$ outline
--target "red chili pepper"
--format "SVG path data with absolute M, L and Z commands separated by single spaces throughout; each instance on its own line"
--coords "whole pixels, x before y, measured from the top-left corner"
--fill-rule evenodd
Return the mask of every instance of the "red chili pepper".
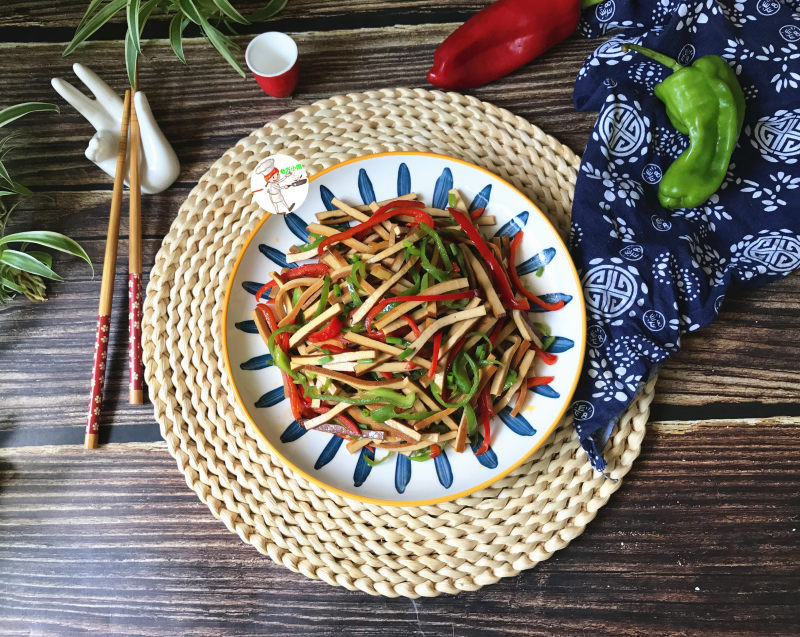
M 283 270 L 280 275 L 282 281 L 286 282 L 292 280 L 306 276 L 314 276 L 321 277 L 330 272 L 330 266 L 324 263 L 312 263 L 293 268 Z M 277 283 L 273 280 L 260 287 L 255 296 L 258 304 L 263 293 L 274 286 Z
M 401 318 L 406 321 L 414 333 L 415 337 L 419 337 L 421 333 L 420 329 L 418 325 L 411 316 L 407 315 L 403 315 Z
M 479 232 L 465 214 L 453 208 L 449 208 L 450 213 L 468 236 L 483 258 L 491 273 L 504 306 L 511 310 L 529 310 L 528 301 L 515 299 L 507 275 L 492 251 L 487 245 Z
M 343 325 L 338 316 L 334 316 L 323 328 L 316 332 L 309 334 L 308 340 L 312 342 L 319 342 L 331 339 L 340 333 Z
M 371 324 L 375 317 L 389 304 L 395 302 L 405 302 L 409 301 L 424 302 L 433 302 L 464 299 L 469 298 L 476 298 L 480 296 L 480 291 L 476 289 L 457 292 L 441 294 L 398 296 L 385 299 L 372 308 L 365 319 L 365 328 L 367 336 L 371 338 L 376 338 L 383 333 L 379 330 L 373 332 L 371 329 Z
M 263 303 L 258 303 L 256 307 L 263 315 L 271 331 L 278 329 L 277 320 L 275 315 L 272 309 L 267 305 Z
M 383 371 L 380 372 L 380 373 L 383 378 L 387 380 L 393 380 L 394 377 L 393 377 L 392 373 Z
M 481 10 L 452 33 L 435 51 L 433 67 L 427 75 L 428 81 L 443 89 L 473 88 L 483 85 L 507 74 L 534 59 L 553 46 L 568 37 L 577 27 L 580 15 L 581 0 L 498 0 Z M 603 0 L 584 0 L 584 6 L 598 3 Z
M 448 355 L 448 359 L 445 368 L 445 377 L 448 375 L 456 357 L 460 350 L 466 342 L 466 338 L 464 337 L 459 340 L 456 344 L 450 351 Z
M 425 207 L 421 202 L 401 200 L 386 204 L 373 213 L 368 220 L 341 232 L 328 237 L 321 242 L 317 249 L 318 256 L 330 245 L 351 238 L 364 231 L 395 216 L 402 214 L 406 215 L 410 214 L 415 218 L 412 224 L 427 223 L 432 229 L 434 223 L 431 216 L 421 210 L 408 210 L 414 208 L 418 209 Z
M 406 362 L 405 369 L 408 370 L 412 370 L 416 369 L 417 365 L 415 363 L 409 362 L 407 364 Z
M 496 342 L 499 335 L 506 323 L 505 319 L 501 319 L 494 328 L 492 332 L 489 337 L 490 343 L 491 341 L 492 346 L 496 345 Z
M 288 396 L 290 400 L 290 404 L 293 416 L 296 421 L 299 421 L 302 417 L 302 402 L 299 396 L 297 387 L 288 376 L 285 372 L 281 372 L 284 378 L 284 384 L 285 392 Z
M 556 355 L 546 352 L 542 350 L 536 346 L 532 346 L 536 353 L 536 354 L 545 364 L 550 365 L 554 364 L 558 359 Z
M 490 428 L 491 418 L 494 414 L 488 385 L 484 389 L 479 396 L 478 405 L 480 410 L 482 422 L 484 429 L 484 434 L 483 441 L 479 448 L 475 451 L 475 455 L 480 455 L 486 452 L 489 448 L 491 431 Z
M 547 303 L 525 288 L 520 279 L 517 271 L 516 262 L 516 253 L 522 239 L 523 231 L 519 230 L 511 242 L 509 250 L 509 272 L 514 285 L 520 293 L 540 307 L 548 311 L 554 311 L 562 308 L 566 304 L 563 300 L 553 303 Z
M 438 457 L 441 453 L 442 452 L 441 447 L 437 444 L 433 443 L 430 447 L 430 458 L 434 458 Z
M 433 345 L 433 352 L 431 365 L 430 370 L 427 376 L 428 380 L 432 380 L 434 377 L 436 368 L 437 368 L 440 351 L 442 336 L 442 331 L 438 331 L 434 336 Z
M 546 385 L 554 381 L 554 376 L 541 376 L 539 377 L 533 377 L 527 380 L 527 387 L 529 388 L 537 386 Z
M 473 221 L 477 219 L 484 213 L 485 209 L 486 208 L 480 207 L 482 208 L 477 208 L 470 212 L 470 217 Z

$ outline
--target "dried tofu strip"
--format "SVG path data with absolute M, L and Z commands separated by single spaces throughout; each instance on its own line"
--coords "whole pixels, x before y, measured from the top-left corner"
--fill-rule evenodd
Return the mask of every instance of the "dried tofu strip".
M 460 211 L 465 213 L 467 212 L 467 208 L 460 193 L 458 189 L 454 188 L 448 191 L 448 195 L 453 195 L 455 198 L 455 206 L 447 206 L 452 207 Z
M 522 338 L 527 341 L 532 341 L 534 337 L 533 331 L 523 317 L 521 310 L 512 310 L 512 316 Z
M 526 385 L 524 383 L 518 392 L 516 401 L 514 406 L 511 411 L 511 415 L 515 417 L 519 414 L 519 412 L 526 401 L 529 391 Z
M 258 332 L 262 339 L 265 345 L 268 345 L 268 339 L 271 333 L 267 324 L 266 320 L 261 311 L 257 309 L 253 309 L 252 313 L 253 319 L 256 325 Z
M 496 396 L 500 394 L 510 368 L 511 361 L 519 346 L 521 339 L 517 336 L 515 336 L 512 345 L 504 351 L 500 359 L 501 365 L 499 370 L 494 377 L 490 390 L 491 394 Z
M 389 236 L 393 237 L 397 236 L 394 231 L 393 224 L 391 220 L 388 220 L 381 222 L 380 227 L 384 228 Z M 373 202 L 368 205 L 370 210 L 373 214 L 379 210 L 381 206 L 376 202 Z
M 293 323 L 299 312 L 304 305 L 321 287 L 323 283 L 323 278 L 310 279 L 304 278 L 289 282 L 293 283 L 296 281 L 313 281 L 302 293 L 297 302 L 287 314 L 278 324 L 281 327 Z M 288 288 L 288 284 L 279 294 L 279 297 Z
M 351 217 L 361 222 L 365 222 L 369 220 L 370 216 L 343 202 L 336 198 L 331 199 L 332 204 Z M 376 232 L 384 239 L 388 239 L 390 234 L 382 225 L 379 224 L 374 227 Z
M 514 357 L 511 362 L 511 368 L 516 369 L 525 353 L 527 353 L 531 346 L 531 342 L 523 340 L 520 344 L 518 349 Z
M 437 331 L 447 326 L 466 320 L 486 315 L 486 306 L 482 305 L 468 310 L 462 310 L 438 319 L 424 330 L 414 341 L 410 346 L 417 353 Z
M 367 390 L 379 388 L 398 389 L 402 389 L 409 386 L 409 379 L 405 378 L 377 381 L 371 381 L 355 377 L 339 372 L 318 367 L 308 366 L 304 366 L 300 371 L 308 372 L 345 383 L 355 388 L 360 389 Z
M 401 318 L 386 326 L 382 331 L 386 334 L 390 334 L 396 330 L 404 327 L 409 328 L 408 322 Z M 409 314 L 415 321 L 419 321 L 425 318 L 427 313 L 425 308 L 420 308 Z M 431 321 L 434 319 L 427 319 Z
M 305 420 L 302 424 L 305 429 L 311 429 L 328 422 L 333 419 L 337 415 L 349 407 L 347 403 L 340 402 L 328 411 L 313 418 Z
M 398 422 L 394 420 L 387 420 L 385 423 L 376 421 L 363 414 L 360 408 L 352 407 L 347 412 L 356 422 L 367 425 L 375 430 L 386 432 L 400 439 L 412 444 L 420 440 L 421 435 Z M 393 426 L 394 423 L 400 425 L 400 428 Z
M 489 336 L 498 319 L 493 316 L 487 316 L 477 324 L 473 331 L 483 335 Z M 478 335 L 473 335 L 466 340 L 463 347 L 468 350 L 472 348 L 482 337 Z
M 393 449 L 404 455 L 408 455 L 414 451 L 428 447 L 433 443 L 439 443 L 451 440 L 456 437 L 456 431 L 451 431 L 445 433 L 439 434 L 436 439 L 430 434 L 426 434 L 420 443 L 409 445 L 405 445 L 401 447 L 391 447 L 387 445 L 379 445 L 382 447 L 380 448 Z
M 347 352 L 331 355 L 319 354 L 316 356 L 308 356 L 292 357 L 290 360 L 291 369 L 296 369 L 306 365 L 321 365 L 326 366 L 330 364 L 342 363 L 374 358 L 377 353 L 373 350 L 358 350 L 360 351 Z M 330 358 L 329 362 L 324 364 L 319 362 L 319 358 Z
M 410 387 L 414 389 L 419 397 L 426 405 L 430 410 L 439 410 L 440 406 L 429 394 L 418 385 L 412 381 L 410 383 Z M 452 430 L 456 430 L 457 425 L 453 419 L 448 416 L 441 419 L 446 426 Z
M 391 322 L 397 319 L 423 303 L 425 301 L 409 301 L 400 304 L 385 315 L 374 324 L 377 329 L 382 329 Z M 430 287 L 424 291 L 425 295 L 443 294 L 455 291 L 464 288 L 468 285 L 468 279 L 464 277 L 456 279 L 453 279 L 439 283 Z
M 289 343 L 290 347 L 294 347 L 304 339 L 309 334 L 315 331 L 324 324 L 342 311 L 343 307 L 341 303 L 336 303 L 317 317 L 312 319 L 302 327 L 298 331 L 291 335 Z
M 424 419 L 416 421 L 413 425 L 416 430 L 420 431 L 450 415 L 458 409 L 454 408 L 447 408 L 432 415 Z
M 418 229 L 408 234 L 402 241 L 401 241 L 376 254 L 374 254 L 365 261 L 368 263 L 377 263 L 391 256 L 404 249 L 403 241 L 415 242 L 422 236 L 422 232 Z
M 309 232 L 310 232 L 328 237 L 341 233 L 335 228 L 318 224 L 309 224 L 307 228 Z M 373 249 L 357 239 L 349 238 L 342 241 L 345 245 L 363 253 L 371 254 Z
M 495 343 L 497 347 L 502 344 L 506 340 L 517 330 L 516 324 L 512 321 L 510 321 L 502 328 Z
M 404 437 L 410 438 L 415 441 L 421 441 L 422 435 L 414 429 L 405 425 L 394 419 L 387 419 L 383 424 L 390 427 Z
M 358 438 L 347 443 L 346 446 L 347 450 L 352 454 L 356 453 L 366 446 L 372 442 L 369 438 Z
M 374 202 L 368 205 L 358 205 L 353 207 L 362 212 L 371 212 L 373 204 L 379 207 L 395 201 L 400 201 L 417 200 L 417 193 L 407 193 L 407 194 L 380 201 Z
M 354 312 L 351 320 L 352 324 L 362 321 L 367 314 L 373 307 L 396 282 L 400 280 L 417 261 L 417 257 L 413 256 L 400 270 L 392 275 L 391 278 L 384 282 L 370 294 L 368 298 L 364 300 L 361 306 Z
M 349 341 L 360 345 L 392 355 L 397 356 L 402 353 L 402 349 L 398 347 L 372 339 L 362 335 L 351 332 L 344 333 L 344 338 Z M 421 366 L 429 365 L 428 361 L 419 357 L 414 356 L 404 362 L 411 362 Z M 370 364 L 370 367 L 366 367 L 357 366 L 356 373 L 359 374 L 372 368 L 377 364 Z
M 314 214 L 319 221 L 328 221 L 328 219 L 335 218 L 341 215 L 341 211 L 337 209 L 332 210 L 327 210 Z M 404 195 L 395 197 L 377 202 L 378 205 L 381 206 L 394 201 L 401 200 L 413 200 L 417 198 L 416 193 L 411 193 Z M 358 205 L 352 207 L 361 212 L 370 212 L 370 207 L 366 205 Z
M 494 403 L 493 411 L 497 413 L 507 406 L 511 399 L 526 380 L 527 374 L 533 362 L 535 355 L 535 351 L 528 351 L 522 359 L 518 372 L 518 377 L 514 384 L 509 389 L 499 400 Z
M 308 250 L 295 252 L 291 252 L 286 254 L 286 259 L 287 263 L 294 263 L 311 259 L 316 259 L 318 256 L 317 250 L 312 248 Z
M 467 251 L 467 257 L 478 283 L 485 293 L 488 302 L 494 315 L 499 318 L 506 315 L 506 310 L 499 298 L 494 288 L 494 284 L 478 259 L 471 251 Z
M 478 317 L 461 323 L 452 329 L 448 334 L 447 340 L 442 342 L 440 348 L 440 358 L 452 348 L 464 336 L 475 327 L 479 320 Z M 476 298 L 471 300 L 469 304 L 463 309 L 471 309 L 478 306 L 482 301 Z

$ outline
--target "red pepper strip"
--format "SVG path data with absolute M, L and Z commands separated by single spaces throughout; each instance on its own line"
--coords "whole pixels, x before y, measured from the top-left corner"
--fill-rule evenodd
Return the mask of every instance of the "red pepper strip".
M 428 81 L 441 88 L 449 90 L 481 86 L 505 75 L 534 59 L 553 46 L 567 38 L 577 27 L 580 15 L 581 0 L 559 0 L 551 2 L 532 2 L 528 0 L 499 0 L 481 10 L 452 33 L 435 51 L 433 67 L 427 75 Z M 584 1 L 584 6 L 591 6 L 591 2 Z
M 520 293 L 540 307 L 548 311 L 554 311 L 562 308 L 566 304 L 563 300 L 553 303 L 547 303 L 525 288 L 521 281 L 517 272 L 516 263 L 516 253 L 524 232 L 520 230 L 514 237 L 510 245 L 509 256 L 509 272 L 514 285 Z
M 406 321 L 411 328 L 415 336 L 415 337 L 419 337 L 421 333 L 420 329 L 418 325 L 411 316 L 407 315 L 403 315 L 401 318 Z
M 433 352 L 431 365 L 430 370 L 427 376 L 428 380 L 432 380 L 434 377 L 436 368 L 437 368 L 440 351 L 442 336 L 442 331 L 438 331 L 434 336 L 433 345 Z
M 445 378 L 448 375 L 456 357 L 460 350 L 463 346 L 466 340 L 465 336 L 459 340 L 454 347 L 450 350 L 449 355 L 445 369 Z
M 536 353 L 536 354 L 545 364 L 550 365 L 554 364 L 558 359 L 556 355 L 546 352 L 542 350 L 536 346 L 532 346 Z
M 483 441 L 480 447 L 475 451 L 475 455 L 480 455 L 486 452 L 489 448 L 491 431 L 490 426 L 491 418 L 494 414 L 492 410 L 492 404 L 488 385 L 481 393 L 479 397 L 478 404 L 480 409 L 482 422 L 484 429 L 484 434 Z
M 357 425 L 349 418 L 343 414 L 339 414 L 334 417 L 341 425 L 345 427 L 356 436 L 361 437 L 361 432 Z M 328 412 L 331 408 L 329 407 L 312 408 L 318 414 L 323 414 Z
M 263 315 L 271 331 L 274 331 L 278 329 L 277 320 L 273 311 L 269 306 L 263 303 L 259 303 L 256 307 Z
M 372 308 L 365 319 L 365 328 L 367 336 L 371 338 L 376 338 L 376 335 L 384 335 L 381 330 L 371 331 L 371 324 L 375 317 L 389 304 L 393 302 L 404 302 L 408 301 L 425 302 L 433 302 L 464 299 L 469 298 L 476 298 L 480 296 L 480 291 L 475 289 L 465 291 L 441 294 L 398 296 L 385 299 Z
M 501 319 L 494 328 L 490 335 L 489 339 L 493 347 L 496 343 L 496 342 L 499 335 L 506 323 L 505 319 Z
M 465 214 L 453 208 L 449 208 L 450 213 L 468 236 L 483 258 L 491 273 L 504 306 L 511 310 L 529 310 L 529 305 L 526 299 L 515 299 L 507 275 L 491 250 L 487 245 L 479 232 Z
M 299 396 L 304 408 L 310 407 L 312 403 L 312 399 L 307 396 L 304 391 L 301 385 L 298 390 Z
M 480 207 L 482 208 L 477 208 L 474 210 L 470 212 L 470 217 L 473 221 L 477 219 L 484 213 L 485 209 L 486 208 Z
M 434 458 L 438 457 L 441 453 L 441 447 L 437 444 L 433 443 L 430 447 L 430 458 Z
M 344 231 L 328 237 L 321 242 L 317 249 L 318 255 L 321 255 L 328 246 L 351 238 L 359 233 L 400 214 L 411 214 L 414 218 L 413 224 L 427 223 L 432 229 L 434 223 L 431 216 L 421 210 L 406 210 L 413 208 L 419 209 L 425 207 L 421 202 L 400 200 L 388 203 L 381 207 L 365 221 Z
M 281 280 L 285 282 L 307 276 L 314 276 L 321 277 L 330 272 L 330 266 L 324 263 L 312 263 L 285 270 L 280 273 Z M 277 283 L 273 280 L 260 287 L 256 294 L 256 302 L 259 302 L 262 294 Z
M 328 340 L 334 337 L 340 333 L 343 325 L 338 316 L 334 316 L 323 328 L 316 332 L 309 334 L 308 340 L 312 342 L 318 342 Z
M 393 377 L 392 373 L 383 371 L 380 372 L 384 379 L 389 380 L 393 380 L 394 377 Z
M 539 377 L 533 377 L 527 380 L 527 387 L 529 388 L 537 386 L 546 385 L 554 381 L 554 376 L 541 376 Z
M 415 363 L 409 362 L 407 364 L 406 362 L 405 369 L 408 370 L 412 370 L 416 369 L 417 365 Z
M 302 402 L 298 393 L 297 387 L 288 376 L 285 372 L 282 372 L 288 383 L 288 394 L 293 416 L 298 422 L 302 417 Z

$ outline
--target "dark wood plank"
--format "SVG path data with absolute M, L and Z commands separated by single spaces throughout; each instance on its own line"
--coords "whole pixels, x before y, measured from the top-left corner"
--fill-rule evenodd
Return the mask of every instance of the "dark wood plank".
M 749 427 L 734 422 L 692 427 L 655 424 L 649 432 L 643 453 L 621 488 L 583 534 L 566 549 L 537 568 L 474 593 L 411 601 L 373 598 L 309 580 L 274 564 L 225 529 L 187 487 L 162 445 L 116 445 L 88 453 L 70 446 L 0 450 L 0 577 L 5 591 L 0 601 L 0 621 L 6 630 L 61 632 L 89 630 L 118 634 L 235 633 L 347 635 L 507 635 L 605 633 L 617 635 L 664 634 L 791 634 L 800 629 L 800 554 L 796 551 L 800 513 L 796 492 L 800 471 L 795 460 L 800 452 L 799 426 L 766 421 Z

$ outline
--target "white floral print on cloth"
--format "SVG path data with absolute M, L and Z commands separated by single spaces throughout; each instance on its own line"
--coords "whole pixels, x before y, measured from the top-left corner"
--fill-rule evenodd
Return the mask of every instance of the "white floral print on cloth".
M 736 285 L 760 286 L 800 268 L 800 53 L 800 0 L 703 0 L 694 2 L 625 0 L 608 0 L 585 13 L 578 31 L 590 38 L 617 31 L 585 61 L 576 81 L 573 101 L 579 110 L 600 112 L 579 171 L 574 200 L 570 249 L 583 280 L 588 322 L 587 356 L 573 405 L 576 429 L 595 469 L 602 471 L 605 465 L 601 452 L 617 420 L 641 388 L 670 355 L 678 351 L 682 335 L 709 325 L 716 318 L 728 289 Z M 670 211 L 661 207 L 657 198 L 658 184 L 671 162 L 688 147 L 689 139 L 671 126 L 662 103 L 654 97 L 653 88 L 669 74 L 670 70 L 620 46 L 626 42 L 637 43 L 662 52 L 687 65 L 705 54 L 720 54 L 737 74 L 746 98 L 745 124 L 721 189 L 700 207 Z

